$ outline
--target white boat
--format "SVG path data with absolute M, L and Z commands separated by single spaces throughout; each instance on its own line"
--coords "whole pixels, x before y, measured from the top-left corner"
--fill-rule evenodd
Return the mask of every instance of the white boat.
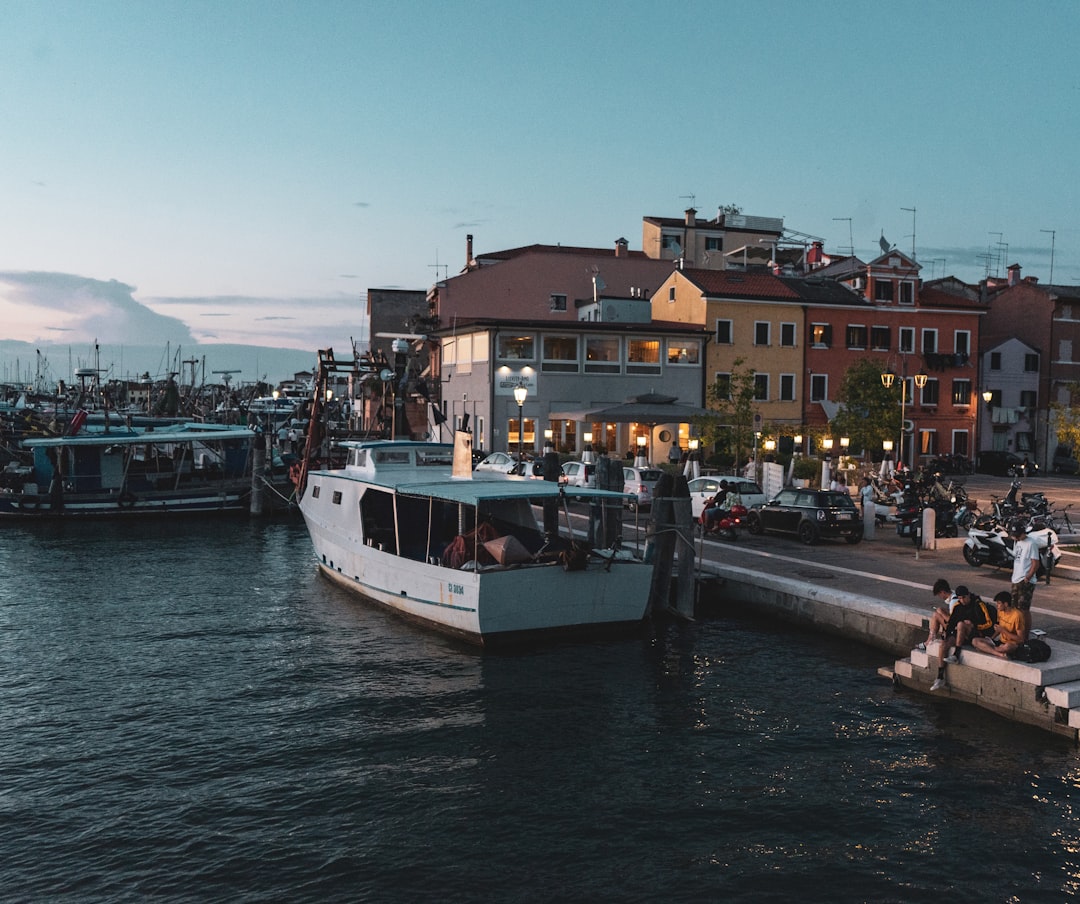
M 568 502 L 572 499 L 589 500 L 599 528 L 604 518 L 621 519 L 624 493 L 561 486 L 556 482 L 500 475 L 473 476 L 471 465 L 471 435 L 466 443 L 450 444 L 399 440 L 344 442 L 348 455 L 344 468 L 308 471 L 299 502 L 322 573 L 340 585 L 411 620 L 479 645 L 516 641 L 539 635 L 592 633 L 640 623 L 646 613 L 652 568 L 616 540 L 608 549 L 592 548 L 570 531 Z M 598 529 L 597 535 L 618 534 Z

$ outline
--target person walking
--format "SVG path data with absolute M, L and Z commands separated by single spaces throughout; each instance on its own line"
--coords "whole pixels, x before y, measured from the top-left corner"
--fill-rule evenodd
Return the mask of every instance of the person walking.
M 1037 579 L 1037 574 L 1040 562 L 1038 550 L 1035 543 L 1028 538 L 1025 526 L 1020 522 L 1015 522 L 1009 531 L 1014 540 L 1014 565 L 1012 575 L 1012 606 L 1024 612 L 1030 611 L 1033 592 Z

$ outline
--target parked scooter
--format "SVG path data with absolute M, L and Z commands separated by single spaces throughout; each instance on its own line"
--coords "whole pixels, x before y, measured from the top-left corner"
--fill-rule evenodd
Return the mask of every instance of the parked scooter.
M 973 567 L 987 565 L 995 567 L 1012 567 L 1014 559 L 1014 541 L 1003 525 L 984 515 L 969 530 L 963 549 L 964 560 Z M 1049 585 L 1052 572 L 1061 556 L 1056 532 L 1045 526 L 1032 524 L 1027 536 L 1037 547 L 1045 581 Z
M 740 504 L 733 504 L 730 509 L 716 511 L 709 520 L 704 511 L 701 516 L 702 531 L 705 536 L 716 535 L 723 539 L 734 541 L 738 538 L 737 529 L 744 525 L 748 509 Z

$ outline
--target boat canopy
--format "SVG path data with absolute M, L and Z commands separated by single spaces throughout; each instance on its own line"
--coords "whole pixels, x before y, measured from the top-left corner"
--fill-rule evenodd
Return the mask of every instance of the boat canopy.
M 177 427 L 133 431 L 125 427 L 119 428 L 117 432 L 85 431 L 73 436 L 62 436 L 24 439 L 21 446 L 30 448 L 72 447 L 106 445 L 139 445 L 153 443 L 216 442 L 226 440 L 251 440 L 256 434 L 247 427 L 214 427 L 204 424 L 185 424 Z
M 621 503 L 629 494 L 613 491 L 575 487 L 563 487 L 556 482 L 531 479 L 502 479 L 489 481 L 468 480 L 415 483 L 400 483 L 393 487 L 397 494 L 433 498 L 451 502 L 472 505 L 495 500 L 517 500 L 524 499 L 540 501 L 558 499 L 562 496 L 577 500 L 617 500 Z

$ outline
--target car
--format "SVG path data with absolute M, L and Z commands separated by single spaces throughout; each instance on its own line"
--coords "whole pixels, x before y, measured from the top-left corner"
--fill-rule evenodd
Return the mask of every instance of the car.
M 982 473 L 998 476 L 1012 476 L 1019 473 L 1025 459 L 1013 452 L 990 450 L 979 453 L 978 466 L 977 470 Z M 1038 471 L 1038 466 L 1029 460 L 1026 476 L 1034 476 Z
M 1071 448 L 1063 445 L 1059 445 L 1052 460 L 1052 471 L 1056 474 L 1077 474 L 1080 470 L 1080 462 L 1073 455 Z
M 562 482 L 569 486 L 584 487 L 596 487 L 596 467 L 594 463 L 585 463 L 574 460 L 564 462 L 562 467 L 563 477 Z
M 761 534 L 767 531 L 795 534 L 803 544 L 811 545 L 823 538 L 843 538 L 850 544 L 856 544 L 863 539 L 863 525 L 858 508 L 848 493 L 823 490 L 795 488 L 782 490 L 774 500 L 751 508 L 746 517 L 747 528 L 751 534 Z
M 516 458 L 505 452 L 492 452 L 474 466 L 474 470 L 483 472 L 488 471 L 505 474 L 509 474 L 516 464 Z
M 628 507 L 639 510 L 650 508 L 657 483 L 664 472 L 655 468 L 641 468 L 628 466 L 623 468 L 624 484 L 623 492 L 635 496 L 634 500 L 628 502 Z
M 730 504 L 740 504 L 748 508 L 765 503 L 767 499 L 759 485 L 745 478 L 734 476 L 725 477 L 715 476 L 693 478 L 688 482 L 694 519 L 699 519 L 705 507 L 718 491 L 721 480 L 726 480 L 730 491 L 734 488 L 737 498 L 730 500 Z

